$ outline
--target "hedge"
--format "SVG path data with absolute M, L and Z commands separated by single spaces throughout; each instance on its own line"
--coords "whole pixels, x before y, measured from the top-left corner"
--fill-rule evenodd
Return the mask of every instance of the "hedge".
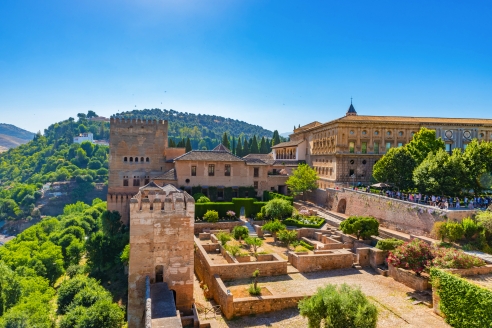
M 454 327 L 460 328 L 491 327 L 492 319 L 492 290 L 487 289 L 469 282 L 466 280 L 450 273 L 436 268 L 431 268 L 430 273 L 433 289 L 435 289 L 440 298 L 439 308 L 444 315 L 447 323 Z
M 314 250 L 314 246 L 309 244 L 306 242 L 302 240 L 298 243 L 302 246 L 308 249 L 308 250 L 312 250 L 310 251 Z
M 403 245 L 405 243 L 401 240 L 399 240 L 395 238 L 390 238 L 386 239 L 383 239 L 378 241 L 375 247 L 381 250 L 383 250 L 388 251 L 393 250 L 399 246 Z
M 319 229 L 321 227 L 325 224 L 325 220 L 321 218 L 320 217 L 320 222 L 317 224 L 305 224 L 297 220 L 292 218 L 290 218 L 283 220 L 282 223 L 288 226 L 294 226 L 302 228 L 302 227 L 309 228 L 315 228 Z
M 234 211 L 236 213 L 236 217 L 240 216 L 241 207 L 244 207 L 245 211 L 245 216 L 250 217 L 261 211 L 261 207 L 265 206 L 267 202 L 257 202 L 255 198 L 232 198 L 232 202 L 220 202 L 198 203 L 195 204 L 195 218 L 202 218 L 207 210 L 215 210 L 219 213 L 219 217 L 222 218 L 226 217 L 226 212 L 230 210 Z
M 217 211 L 219 215 L 219 219 L 224 218 L 226 218 L 226 212 L 234 209 L 234 203 L 230 202 L 210 202 L 208 203 L 196 203 L 195 206 L 195 218 L 203 218 L 204 214 L 209 210 L 213 210 Z M 236 217 L 240 214 L 236 213 Z
M 256 215 L 257 213 L 261 212 L 261 208 L 267 204 L 267 202 L 262 202 L 258 201 L 253 203 L 253 207 L 251 215 L 251 217 Z
M 287 196 L 277 193 L 265 190 L 263 193 L 263 200 L 266 202 L 272 199 L 278 198 L 288 200 L 291 204 L 292 206 L 294 199 L 295 198 L 288 196 Z

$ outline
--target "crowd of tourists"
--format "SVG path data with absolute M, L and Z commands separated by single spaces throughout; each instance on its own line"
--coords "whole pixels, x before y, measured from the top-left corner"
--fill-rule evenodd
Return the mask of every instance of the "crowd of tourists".
M 476 208 L 485 209 L 492 203 L 492 198 L 489 196 L 472 197 L 468 198 L 466 195 L 462 200 L 458 197 L 453 197 L 429 195 L 424 195 L 420 193 L 406 193 L 398 191 L 382 189 L 378 191 L 380 195 L 388 197 L 416 203 L 426 205 L 437 207 L 441 209 L 478 209 Z M 372 192 L 369 186 L 364 190 L 367 192 Z M 361 188 L 354 188 L 357 189 Z

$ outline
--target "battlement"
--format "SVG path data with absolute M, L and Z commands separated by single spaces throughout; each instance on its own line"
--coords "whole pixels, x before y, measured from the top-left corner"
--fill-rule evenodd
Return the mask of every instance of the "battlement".
M 168 121 L 166 120 L 151 120 L 138 118 L 136 119 L 128 119 L 115 116 L 110 117 L 110 125 L 121 126 L 129 126 L 135 124 L 156 125 L 167 125 Z
M 130 199 L 130 212 L 147 211 L 162 211 L 168 213 L 186 213 L 187 216 L 194 214 L 195 206 L 195 202 L 192 196 L 185 192 L 178 189 L 171 185 L 167 185 L 163 187 L 159 187 L 153 181 L 147 185 L 140 188 L 139 193 Z

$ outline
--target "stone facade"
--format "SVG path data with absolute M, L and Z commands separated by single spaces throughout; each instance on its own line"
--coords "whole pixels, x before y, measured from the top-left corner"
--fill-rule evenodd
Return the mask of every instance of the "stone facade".
M 402 146 L 410 141 L 415 133 L 419 131 L 422 126 L 436 131 L 436 136 L 442 138 L 446 145 L 446 150 L 450 151 L 455 148 L 463 149 L 473 139 L 492 141 L 492 119 L 466 119 L 390 116 L 366 116 L 358 115 L 352 104 L 346 116 L 331 121 L 326 123 L 314 122 L 295 129 L 290 136 L 290 143 L 284 147 L 289 154 L 302 154 L 308 164 L 316 169 L 320 178 L 318 182 L 321 188 L 333 187 L 337 184 L 344 184 L 359 183 L 366 184 L 370 183 L 374 163 L 390 148 Z M 296 149 L 295 143 L 299 144 L 302 149 Z
M 182 311 L 189 311 L 192 307 L 193 302 L 194 242 L 194 199 L 185 192 L 179 190 L 170 184 L 163 188 L 151 183 L 139 189 L 139 194 L 130 199 L 130 256 L 128 282 L 128 327 L 143 327 L 145 300 L 145 280 L 148 275 L 151 284 L 165 282 L 173 292 L 175 296 L 176 308 Z

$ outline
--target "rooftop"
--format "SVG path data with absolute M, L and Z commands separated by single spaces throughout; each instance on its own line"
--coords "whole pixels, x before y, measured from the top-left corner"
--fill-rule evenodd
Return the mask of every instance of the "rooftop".
M 176 161 L 212 161 L 210 162 L 217 161 L 237 162 L 241 162 L 245 161 L 241 158 L 232 154 L 232 153 L 226 151 L 206 150 L 194 150 L 185 154 L 174 159 Z
M 300 139 L 302 140 L 296 140 L 285 142 L 280 143 L 276 145 L 272 146 L 272 148 L 280 148 L 289 147 L 293 147 L 297 146 L 303 142 L 304 142 L 304 139 Z

